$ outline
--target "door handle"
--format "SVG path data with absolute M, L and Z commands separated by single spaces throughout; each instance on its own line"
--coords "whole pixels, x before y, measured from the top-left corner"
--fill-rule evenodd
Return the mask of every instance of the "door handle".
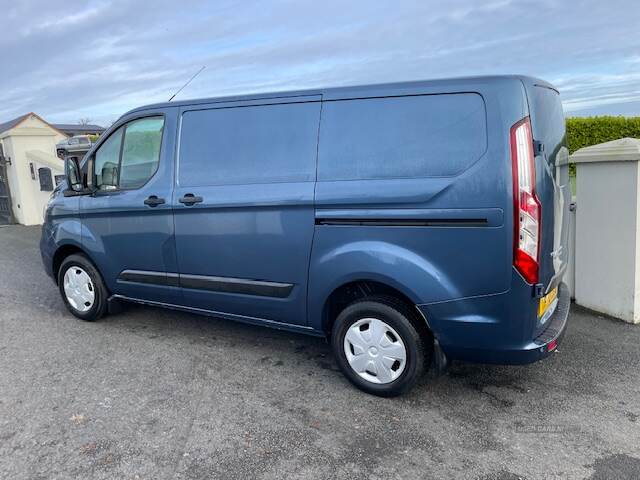
M 187 206 L 191 206 L 197 203 L 201 203 L 204 199 L 200 196 L 195 196 L 191 193 L 187 193 L 189 194 L 186 194 L 178 200 L 181 204 L 182 203 Z
M 146 199 L 144 200 L 144 204 L 149 206 L 151 207 L 155 207 L 157 206 L 165 203 L 165 200 L 162 198 L 160 198 L 155 195 L 151 195 Z

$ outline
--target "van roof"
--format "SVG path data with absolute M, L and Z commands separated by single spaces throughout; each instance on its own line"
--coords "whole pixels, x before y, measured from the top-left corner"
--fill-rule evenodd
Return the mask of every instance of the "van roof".
M 422 87 L 430 88 L 447 87 L 459 89 L 461 86 L 473 84 L 498 84 L 506 82 L 519 81 L 530 84 L 548 87 L 558 91 L 553 85 L 541 79 L 523 75 L 496 75 L 490 76 L 461 77 L 380 84 L 357 85 L 338 87 L 290 91 L 280 91 L 265 93 L 257 93 L 220 97 L 212 97 L 151 104 L 135 108 L 127 112 L 123 116 L 133 113 L 151 109 L 187 106 L 202 104 L 257 100 L 273 98 L 282 98 L 304 96 L 315 96 L 322 95 L 323 100 L 346 98 L 360 95 L 367 96 L 372 94 L 398 92 Z

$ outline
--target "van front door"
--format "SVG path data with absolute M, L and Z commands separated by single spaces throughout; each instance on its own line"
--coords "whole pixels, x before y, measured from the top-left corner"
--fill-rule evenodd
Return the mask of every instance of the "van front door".
M 82 241 L 91 258 L 97 265 L 111 293 L 137 299 L 174 304 L 180 302 L 180 290 L 177 284 L 177 276 L 167 274 L 177 270 L 175 252 L 173 214 L 171 207 L 173 184 L 173 158 L 177 108 L 169 108 L 162 111 L 145 113 L 143 117 L 135 116 L 120 122 L 121 126 L 109 133 L 89 158 L 90 173 L 95 194 L 81 197 Z
M 183 108 L 181 112 L 177 180 L 173 201 L 179 274 L 185 305 L 241 317 L 300 325 L 306 325 L 306 302 L 308 267 L 314 227 L 313 204 L 320 105 L 320 96 L 250 102 L 233 102 Z

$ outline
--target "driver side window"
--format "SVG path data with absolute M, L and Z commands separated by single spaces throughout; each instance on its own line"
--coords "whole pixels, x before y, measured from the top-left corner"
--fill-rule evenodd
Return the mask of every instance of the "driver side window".
M 96 152 L 94 165 L 95 179 L 95 185 L 98 190 L 113 190 L 117 188 L 118 182 L 118 168 L 122 138 L 124 127 L 120 127 L 117 131 L 110 136 L 100 147 Z
M 164 117 L 147 117 L 130 122 L 116 130 L 97 150 L 94 159 L 94 185 L 99 190 L 134 189 L 141 187 L 154 175 L 158 167 L 164 121 Z

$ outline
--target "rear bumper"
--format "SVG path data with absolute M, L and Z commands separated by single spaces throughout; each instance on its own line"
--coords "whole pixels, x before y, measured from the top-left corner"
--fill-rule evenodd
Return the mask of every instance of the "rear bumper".
M 562 282 L 559 286 L 557 307 L 543 331 L 536 335 L 532 334 L 528 336 L 522 332 L 534 331 L 530 321 L 509 314 L 511 309 L 506 305 L 514 303 L 509 294 L 505 294 L 506 298 L 472 299 L 463 309 L 468 311 L 473 309 L 474 302 L 479 309 L 477 315 L 451 315 L 444 321 L 435 320 L 438 312 L 431 308 L 429 312 L 422 310 L 428 320 L 430 314 L 435 316 L 431 327 L 439 340 L 443 351 L 449 359 L 481 363 L 504 364 L 528 364 L 544 358 L 553 353 L 563 338 L 567 325 L 570 306 L 570 295 L 566 285 Z M 461 322 L 457 319 L 462 317 L 465 321 Z M 471 318 L 476 321 L 468 321 L 467 318 Z

